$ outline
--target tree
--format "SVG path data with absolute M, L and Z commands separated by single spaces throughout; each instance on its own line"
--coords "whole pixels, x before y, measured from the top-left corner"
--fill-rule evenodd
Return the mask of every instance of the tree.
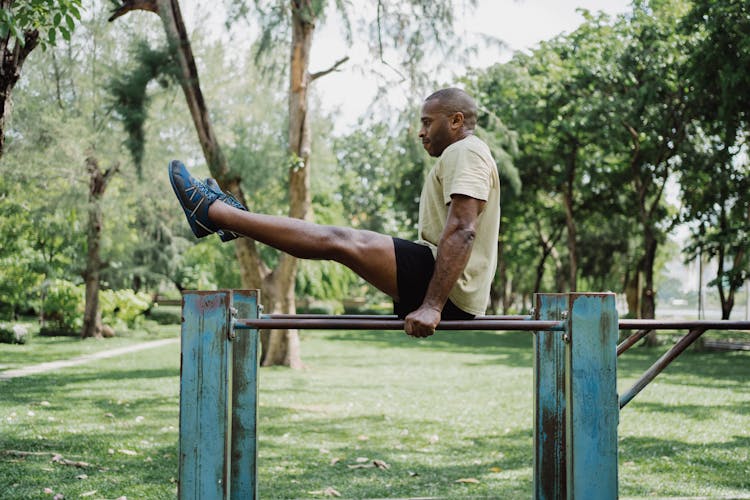
M 20 78 L 21 69 L 30 53 L 39 45 L 43 47 L 55 45 L 58 33 L 66 40 L 70 40 L 71 34 L 75 27 L 76 20 L 80 20 L 81 0 L 26 0 L 21 2 L 14 0 L 0 0 L 0 56 L 2 60 L 0 64 L 0 158 L 3 154 L 5 139 L 5 121 L 10 111 L 12 90 Z
M 87 231 L 87 253 L 86 268 L 84 272 L 85 292 L 85 305 L 81 338 L 100 336 L 102 328 L 99 306 L 100 273 L 101 267 L 100 244 L 103 221 L 103 217 L 100 202 L 112 177 L 119 170 L 119 162 L 102 171 L 97 160 L 94 156 L 89 156 L 86 160 L 87 169 L 90 176 L 89 189 L 89 219 Z
M 717 2 L 695 1 L 681 24 L 681 31 L 696 39 L 686 64 L 686 79 L 691 90 L 688 104 L 695 119 L 689 133 L 689 143 L 685 148 L 681 182 L 683 206 L 682 220 L 694 224 L 687 256 L 689 261 L 703 255 L 716 259 L 717 277 L 710 283 L 717 287 L 724 319 L 729 319 L 734 303 L 735 293 L 747 279 L 750 260 L 747 249 L 747 240 L 750 229 L 750 200 L 747 195 L 750 184 L 750 164 L 747 158 L 746 150 L 750 136 L 750 102 L 746 90 L 750 84 L 750 75 L 747 70 L 750 64 L 750 8 L 746 2 L 738 1 Z
M 289 33 L 288 96 L 288 177 L 289 217 L 310 218 L 310 174 L 311 132 L 309 114 L 309 89 L 315 80 L 333 71 L 348 59 L 344 56 L 330 68 L 314 73 L 309 70 L 310 52 L 313 33 L 327 5 L 325 1 L 294 0 L 290 1 L 254 2 L 264 21 L 263 32 L 259 46 L 261 52 L 285 34 Z M 110 19 L 114 19 L 133 10 L 145 10 L 158 13 L 178 64 L 181 83 L 212 175 L 238 198 L 244 200 L 240 185 L 240 177 L 230 170 L 222 153 L 202 95 L 196 66 L 177 0 L 123 1 Z M 451 1 L 421 2 L 413 0 L 405 8 L 397 2 L 378 2 L 378 20 L 382 28 L 377 34 L 382 56 L 389 40 L 394 47 L 406 38 L 405 52 L 412 64 L 420 59 L 425 41 L 440 41 L 447 37 L 443 30 L 452 23 Z M 276 267 L 272 269 L 263 262 L 254 242 L 243 238 L 236 245 L 242 273 L 243 286 L 263 289 L 264 302 L 269 311 L 293 313 L 295 309 L 294 279 L 297 267 L 296 259 L 286 255 L 279 256 Z M 295 367 L 301 366 L 298 334 L 294 331 L 264 333 L 263 365 L 284 364 Z M 410 13 L 418 22 L 413 24 L 403 23 Z M 422 25 L 428 28 L 424 33 L 418 30 Z M 238 3 L 243 11 L 244 3 Z

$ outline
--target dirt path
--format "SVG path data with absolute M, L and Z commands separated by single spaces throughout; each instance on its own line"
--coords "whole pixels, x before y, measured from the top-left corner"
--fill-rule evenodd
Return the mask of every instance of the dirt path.
M 179 342 L 178 338 L 165 339 L 147 342 L 100 352 L 76 357 L 69 359 L 42 363 L 0 372 L 0 381 L 42 373 L 72 366 L 84 364 L 94 360 L 105 359 L 139 351 L 163 346 Z

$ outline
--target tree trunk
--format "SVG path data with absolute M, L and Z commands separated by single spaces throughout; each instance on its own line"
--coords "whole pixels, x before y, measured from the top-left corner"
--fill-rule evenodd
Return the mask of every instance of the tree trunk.
M 288 104 L 289 122 L 288 132 L 290 164 L 289 171 L 289 217 L 307 219 L 310 213 L 310 161 L 311 139 L 308 115 L 308 93 L 311 76 L 309 72 L 310 51 L 315 25 L 309 11 L 302 12 L 300 2 L 292 1 L 292 39 L 290 59 L 290 74 Z M 295 278 L 298 260 L 287 254 L 282 254 L 278 266 L 272 276 L 275 282 L 272 288 L 277 294 L 273 301 L 276 306 L 273 311 L 292 314 L 296 311 L 295 296 Z M 267 350 L 261 363 L 266 366 L 288 361 L 291 363 L 290 354 L 299 348 L 299 338 L 296 330 L 270 332 Z
M 215 177 L 223 189 L 230 192 L 239 200 L 247 205 L 245 197 L 240 186 L 240 178 L 232 177 L 214 130 L 200 86 L 198 71 L 177 0 L 126 0 L 108 20 L 112 21 L 132 10 L 144 10 L 157 13 L 161 19 L 170 45 L 177 60 L 181 73 L 180 81 L 210 173 Z M 293 285 L 296 266 L 282 265 L 286 259 L 282 258 L 282 264 L 273 272 L 265 265 L 260 257 L 255 241 L 247 238 L 235 239 L 235 252 L 239 263 L 242 286 L 246 288 L 262 289 L 261 299 L 269 312 L 294 313 L 293 287 L 291 303 L 288 299 L 283 302 L 286 306 L 279 306 L 276 281 L 283 275 Z M 262 333 L 264 366 L 275 364 L 283 364 L 293 367 L 301 367 L 301 361 L 297 331 L 282 332 L 271 335 L 267 332 Z M 277 338 L 280 334 L 285 340 L 272 346 L 266 340 L 270 338 Z M 272 358 L 267 357 L 269 352 L 273 353 Z M 286 345 L 291 345 L 293 349 L 287 349 Z
M 84 273 L 85 289 L 85 304 L 83 322 L 80 337 L 86 338 L 101 336 L 101 314 L 99 308 L 99 295 L 101 263 L 100 252 L 100 246 L 103 217 L 100 203 L 102 197 L 111 178 L 118 171 L 119 163 L 102 172 L 95 158 L 89 156 L 86 160 L 87 169 L 90 175 L 89 192 L 89 224 L 87 232 L 87 261 Z
M 501 310 L 504 315 L 506 310 L 503 308 L 504 300 L 504 285 L 506 281 L 507 269 L 503 252 L 503 245 L 502 238 L 498 238 L 498 256 L 497 279 L 493 280 L 490 290 L 490 314 L 499 314 Z
M 0 159 L 3 155 L 5 144 L 5 131 L 6 119 L 9 115 L 11 110 L 11 96 L 12 90 L 19 79 L 21 69 L 27 57 L 38 44 L 39 34 L 37 30 L 24 31 L 24 45 L 20 44 L 18 40 L 13 38 L 10 30 L 4 37 L 0 38 L 0 73 Z M 13 2 L 9 0 L 1 0 L 0 8 L 8 10 Z
M 633 270 L 628 270 L 628 275 L 626 275 L 624 289 L 628 310 L 628 316 L 634 318 L 640 318 L 640 282 L 642 263 L 639 261 Z M 632 271 L 632 277 L 630 274 Z

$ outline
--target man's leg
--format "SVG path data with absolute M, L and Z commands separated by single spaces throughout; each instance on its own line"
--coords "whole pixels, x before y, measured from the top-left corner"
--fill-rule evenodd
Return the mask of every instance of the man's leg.
M 282 251 L 298 258 L 332 260 L 343 264 L 374 286 L 394 299 L 398 301 L 398 291 L 395 252 L 392 237 L 374 232 L 341 227 L 320 225 L 294 218 L 253 213 L 237 209 L 217 200 L 208 207 L 208 217 L 215 226 L 241 234 Z

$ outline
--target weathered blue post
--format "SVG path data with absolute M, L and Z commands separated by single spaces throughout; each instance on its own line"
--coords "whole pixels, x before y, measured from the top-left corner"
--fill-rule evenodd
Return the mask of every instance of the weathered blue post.
M 257 438 L 258 403 L 258 383 L 259 349 L 260 345 L 259 330 L 255 329 L 237 331 L 233 339 L 232 422 L 231 471 L 231 486 L 232 498 L 253 500 L 258 499 L 257 468 L 258 443 Z M 238 318 L 258 318 L 260 313 L 259 290 L 234 290 L 233 295 L 233 305 Z
M 579 500 L 584 499 L 604 500 L 618 498 L 617 450 L 617 427 L 619 419 L 619 408 L 616 385 L 616 347 L 619 330 L 614 293 L 574 293 L 569 295 L 569 309 L 565 339 L 565 383 L 567 498 Z
M 536 331 L 534 335 L 534 409 L 533 424 L 534 446 L 534 499 L 539 500 L 560 500 L 566 498 L 565 393 L 565 345 L 562 331 Z M 568 317 L 569 294 L 535 294 L 535 319 L 546 320 L 562 320 Z
M 258 318 L 258 291 L 186 292 L 183 296 L 183 308 L 180 398 L 179 476 L 178 499 L 205 500 L 239 498 L 253 500 L 257 498 L 257 441 L 256 436 L 257 396 L 258 330 L 246 330 L 235 336 L 232 317 Z

